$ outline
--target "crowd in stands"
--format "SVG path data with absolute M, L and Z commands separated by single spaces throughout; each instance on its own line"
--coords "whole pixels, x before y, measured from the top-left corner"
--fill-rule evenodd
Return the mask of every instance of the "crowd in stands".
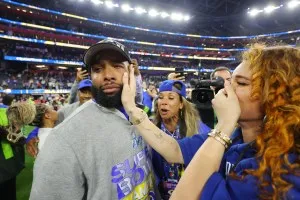
M 0 88 L 5 89 L 9 88 L 10 89 L 57 89 L 55 90 L 62 89 L 69 89 L 71 88 L 74 81 L 75 73 L 76 72 L 55 71 L 43 70 L 39 70 L 27 69 L 18 73 L 13 73 L 13 74 L 6 72 L 1 73 L 0 78 Z

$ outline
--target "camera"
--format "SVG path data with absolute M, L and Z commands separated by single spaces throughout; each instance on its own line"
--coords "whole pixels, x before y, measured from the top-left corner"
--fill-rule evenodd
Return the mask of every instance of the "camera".
M 192 101 L 194 102 L 198 102 L 204 104 L 208 102 L 210 103 L 213 98 L 214 98 L 214 94 L 218 92 L 220 89 L 224 88 L 224 79 L 220 77 L 216 77 L 216 78 L 209 80 L 193 80 L 193 78 L 190 82 L 191 85 L 195 87 L 195 88 L 192 92 Z M 214 90 L 212 89 L 213 87 L 214 89 Z
M 190 82 L 191 85 L 195 87 L 195 88 L 192 92 L 192 96 L 191 100 L 196 106 L 200 114 L 202 121 L 209 126 L 209 127 L 214 128 L 214 113 L 211 102 L 214 97 L 215 93 L 217 93 L 220 89 L 224 88 L 224 79 L 220 77 L 215 77 L 217 78 L 206 80 L 193 80 L 193 78 Z

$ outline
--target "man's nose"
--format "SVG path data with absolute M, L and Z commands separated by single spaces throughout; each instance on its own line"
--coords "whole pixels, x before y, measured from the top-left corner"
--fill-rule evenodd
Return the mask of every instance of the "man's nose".
M 104 80 L 112 80 L 112 79 L 114 80 L 115 78 L 114 67 L 109 64 L 106 64 L 104 68 L 103 69 L 103 74 Z

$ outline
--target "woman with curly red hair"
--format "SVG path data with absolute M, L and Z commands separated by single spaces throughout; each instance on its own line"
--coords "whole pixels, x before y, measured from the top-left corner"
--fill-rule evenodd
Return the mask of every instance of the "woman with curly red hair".
M 300 59 L 300 49 L 286 46 L 268 47 L 261 45 L 255 45 L 243 54 L 243 61 L 234 71 L 231 85 L 226 83 L 224 90 L 219 91 L 212 102 L 215 112 L 218 118 L 218 123 L 214 129 L 206 135 L 198 134 L 190 138 L 181 139 L 178 143 L 160 132 L 149 121 L 141 111 L 134 107 L 132 101 L 129 96 L 132 92 L 132 81 L 128 84 L 125 75 L 123 91 L 127 94 L 122 96 L 123 104 L 133 123 L 147 142 L 169 162 L 178 163 L 183 163 L 188 166 L 172 195 L 171 199 L 254 199 L 300 199 Z

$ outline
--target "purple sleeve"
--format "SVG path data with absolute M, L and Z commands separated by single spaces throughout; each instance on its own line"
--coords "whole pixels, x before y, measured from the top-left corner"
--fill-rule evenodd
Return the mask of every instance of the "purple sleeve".
M 39 128 L 37 127 L 31 131 L 27 137 L 26 142 L 27 143 L 32 139 L 39 136 L 38 135 Z

